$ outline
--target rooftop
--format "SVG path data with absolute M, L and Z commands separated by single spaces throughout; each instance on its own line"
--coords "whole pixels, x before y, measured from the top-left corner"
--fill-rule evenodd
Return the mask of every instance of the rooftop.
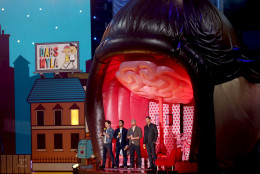
M 37 79 L 29 95 L 28 99 L 27 99 L 29 103 L 40 103 L 61 102 L 84 102 L 85 100 L 85 92 L 78 78 L 65 78 L 61 79 Z

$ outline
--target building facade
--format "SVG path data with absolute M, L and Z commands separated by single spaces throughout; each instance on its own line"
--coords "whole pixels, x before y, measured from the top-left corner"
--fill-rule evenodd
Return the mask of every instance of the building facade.
M 14 87 L 14 68 L 10 67 L 9 44 L 9 39 L 10 35 L 3 32 L 5 31 L 1 29 L 1 24 L 0 27 L 0 75 L 1 79 L 0 92 L 0 143 L 0 154 L 4 154 L 11 155 L 16 154 L 15 137 L 15 108 Z
M 77 150 L 79 140 L 86 138 L 86 128 L 84 104 L 85 98 L 85 92 L 78 78 L 68 78 L 64 79 L 37 79 L 27 101 L 31 104 L 31 123 L 32 145 L 32 155 L 33 171 L 72 171 L 72 165 L 78 162 L 75 151 Z

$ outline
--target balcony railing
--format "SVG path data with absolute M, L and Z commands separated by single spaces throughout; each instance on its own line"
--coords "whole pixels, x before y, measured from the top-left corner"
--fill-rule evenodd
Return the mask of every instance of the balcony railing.
M 75 157 L 33 157 L 32 160 L 33 163 L 79 163 L 80 161 L 81 160 Z

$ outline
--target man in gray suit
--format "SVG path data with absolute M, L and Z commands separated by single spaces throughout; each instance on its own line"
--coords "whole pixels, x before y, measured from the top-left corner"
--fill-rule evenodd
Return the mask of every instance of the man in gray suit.
M 130 153 L 130 168 L 128 169 L 133 169 L 134 163 L 134 159 L 135 151 L 136 151 L 138 158 L 138 169 L 141 169 L 141 155 L 140 144 L 140 140 L 142 137 L 142 129 L 140 127 L 136 126 L 136 120 L 134 119 L 131 120 L 132 127 L 128 129 L 127 138 L 129 139 Z
M 148 115 L 146 118 L 146 122 L 147 124 L 144 128 L 144 139 L 143 144 L 144 148 L 146 145 L 147 150 L 148 158 L 149 156 L 150 165 L 149 169 L 156 169 L 155 162 L 155 161 L 157 158 L 155 150 L 155 144 L 157 140 L 158 135 L 158 131 L 156 125 L 152 123 L 151 124 L 151 119 Z

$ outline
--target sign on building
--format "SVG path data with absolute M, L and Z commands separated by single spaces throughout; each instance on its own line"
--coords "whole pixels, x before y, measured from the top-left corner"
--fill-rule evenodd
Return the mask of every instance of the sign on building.
M 80 71 L 79 66 L 79 42 L 77 41 L 73 41 L 71 42 L 66 42 L 44 43 L 36 43 L 35 46 L 35 55 L 36 61 L 35 59 L 36 68 L 35 73 L 43 73 L 64 72 L 78 72 Z

